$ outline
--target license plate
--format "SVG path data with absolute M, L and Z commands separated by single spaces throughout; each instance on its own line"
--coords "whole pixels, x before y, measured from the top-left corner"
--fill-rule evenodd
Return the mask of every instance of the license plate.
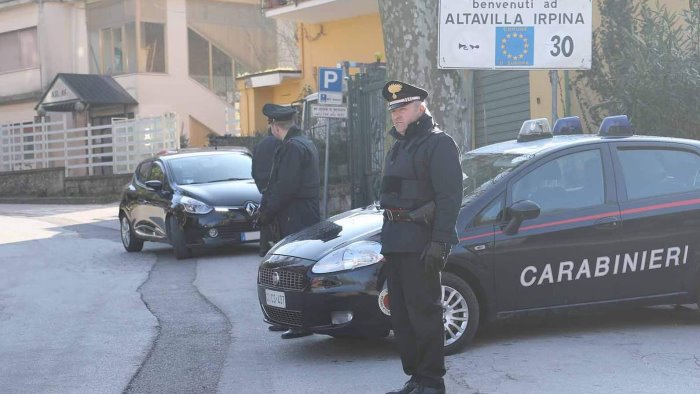
M 284 292 L 274 291 L 265 289 L 266 300 L 266 304 L 272 306 L 283 308 L 286 308 L 286 301 Z
M 244 241 L 251 241 L 260 240 L 260 233 L 261 232 L 258 231 L 254 232 L 245 232 L 241 233 L 241 240 Z

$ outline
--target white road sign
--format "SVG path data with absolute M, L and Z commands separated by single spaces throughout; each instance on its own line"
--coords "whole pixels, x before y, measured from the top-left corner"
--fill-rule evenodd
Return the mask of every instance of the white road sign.
M 592 54 L 592 0 L 534 0 L 514 1 L 440 0 L 439 19 L 439 68 L 492 69 L 590 69 Z
M 318 92 L 318 100 L 319 104 L 342 105 L 343 101 L 343 93 L 327 92 Z
M 319 118 L 348 118 L 348 110 L 347 106 L 337 106 L 323 105 L 311 104 L 311 116 Z

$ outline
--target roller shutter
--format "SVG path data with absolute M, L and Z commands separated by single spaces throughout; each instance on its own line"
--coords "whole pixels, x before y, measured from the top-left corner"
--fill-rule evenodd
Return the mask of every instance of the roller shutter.
M 528 71 L 492 71 L 475 71 L 474 80 L 475 97 L 474 101 L 475 121 L 475 139 L 477 147 L 516 138 L 523 121 L 530 119 L 530 87 Z

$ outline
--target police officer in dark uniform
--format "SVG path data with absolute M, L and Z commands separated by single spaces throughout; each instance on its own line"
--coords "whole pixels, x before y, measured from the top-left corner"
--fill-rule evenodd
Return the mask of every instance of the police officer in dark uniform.
M 263 113 L 269 118 L 271 134 L 283 143 L 275 152 L 268 186 L 263 194 L 258 223 L 264 226 L 276 222 L 279 227 L 279 231 L 281 238 L 287 236 L 319 222 L 320 218 L 319 198 L 320 190 L 319 159 L 317 150 L 314 144 L 294 123 L 293 117 L 296 111 L 292 108 L 267 103 L 263 108 Z M 291 329 L 281 335 L 284 339 L 312 335 L 308 331 L 297 329 Z
M 272 168 L 274 154 L 277 148 L 281 145 L 281 141 L 273 136 L 269 128 L 268 129 L 268 135 L 258 142 L 253 149 L 252 168 L 252 176 L 261 195 L 267 187 L 269 182 L 270 173 Z
M 453 139 L 437 127 L 429 113 L 424 102 L 428 94 L 425 90 L 400 81 L 390 81 L 384 87 L 382 93 L 388 104 L 394 126 L 389 133 L 397 140 L 386 156 L 380 200 L 385 216 L 381 235 L 382 253 L 387 261 L 384 267 L 388 282 L 392 325 L 401 356 L 404 372 L 411 377 L 401 389 L 390 393 L 414 394 L 445 393 L 444 334 L 440 274 L 452 246 L 458 242 L 455 226 L 462 199 L 462 173 L 459 160 L 459 150 Z
M 282 144 L 282 141 L 273 136 L 269 126 L 266 135 L 262 140 L 257 143 L 253 149 L 252 168 L 252 176 L 261 195 L 267 188 L 273 163 L 275 150 Z M 259 250 L 260 257 L 264 256 L 280 238 L 277 225 L 269 225 L 261 226 L 260 230 L 261 234 Z M 288 327 L 273 324 L 267 328 L 271 331 L 288 331 Z M 290 115 L 285 115 L 277 120 L 293 119 L 294 113 Z M 272 123 L 274 119 L 268 117 L 268 123 Z
M 267 189 L 272 168 L 275 153 L 278 147 L 282 144 L 281 140 L 272 135 L 271 127 L 268 127 L 268 135 L 261 140 L 253 149 L 252 170 L 252 175 L 257 187 L 261 194 Z M 262 257 L 270 250 L 275 243 L 281 239 L 277 223 L 275 222 L 264 226 L 260 226 L 261 235 L 259 245 L 259 256 Z M 295 112 L 286 108 L 278 115 L 278 121 L 285 121 L 293 119 Z M 281 331 L 282 328 L 275 326 L 271 326 L 273 330 Z M 270 124 L 276 119 L 268 118 L 268 123 Z

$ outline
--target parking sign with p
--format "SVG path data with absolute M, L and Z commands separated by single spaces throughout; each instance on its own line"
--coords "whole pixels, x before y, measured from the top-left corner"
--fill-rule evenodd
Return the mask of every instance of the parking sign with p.
M 342 93 L 342 78 L 343 72 L 342 68 L 319 67 L 319 92 L 323 92 Z

